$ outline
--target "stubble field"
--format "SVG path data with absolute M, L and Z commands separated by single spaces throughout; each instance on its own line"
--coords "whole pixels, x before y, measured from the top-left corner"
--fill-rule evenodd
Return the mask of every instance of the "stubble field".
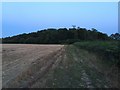
M 30 78 L 34 76 L 36 77 L 33 78 L 38 78 L 34 75 L 38 73 L 39 73 L 44 73 L 44 70 L 39 72 L 37 70 L 37 69 L 41 70 L 39 69 L 45 69 L 45 70 L 49 67 L 52 62 L 52 60 L 46 62 L 46 60 L 48 60 L 53 56 L 59 51 L 63 48 L 63 45 L 38 45 L 26 44 L 28 45 L 24 44 L 3 44 L 2 47 L 2 72 L 3 70 L 2 75 L 2 84 L 3 88 L 10 87 L 26 87 L 28 86 L 28 82 L 31 83 L 33 82 Z M 38 63 L 39 63 L 39 67 L 36 69 L 34 69 L 34 66 L 33 68 L 34 70 L 31 70 L 31 67 Z M 22 79 L 24 78 L 24 79 L 24 80 L 20 81 Z M 25 80 L 25 79 L 27 79 L 29 80 Z M 33 72 L 34 71 L 36 72 Z M 28 75 L 29 74 L 31 75 Z

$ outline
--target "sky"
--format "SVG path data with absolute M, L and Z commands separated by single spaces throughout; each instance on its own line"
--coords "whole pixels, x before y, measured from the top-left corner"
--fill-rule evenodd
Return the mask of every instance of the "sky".
M 6 37 L 24 33 L 36 32 L 36 31 L 45 29 L 50 28 L 63 28 L 61 27 L 71 28 L 73 24 L 82 28 L 86 28 L 88 29 L 95 28 L 99 31 L 107 34 L 110 35 L 110 34 L 118 32 L 118 3 L 116 2 L 3 2 L 2 5 L 2 14 L 0 12 L 0 16 L 2 15 L 2 37 Z

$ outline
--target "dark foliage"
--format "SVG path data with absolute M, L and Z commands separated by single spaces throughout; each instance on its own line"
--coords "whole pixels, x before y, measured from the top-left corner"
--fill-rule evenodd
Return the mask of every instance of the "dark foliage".
M 78 47 L 79 48 L 85 49 L 89 51 L 90 52 L 92 52 L 98 55 L 100 59 L 101 57 L 105 62 L 106 60 L 106 63 L 112 64 L 113 66 L 113 64 L 119 67 L 120 69 L 120 42 L 118 41 L 87 41 L 83 42 L 77 42 L 72 45 L 74 45 Z
M 97 30 L 93 28 L 92 30 L 86 30 L 88 29 L 77 27 L 79 28 L 75 28 L 75 26 L 72 28 L 66 29 L 68 28 L 63 28 L 55 29 L 51 28 L 44 30 L 39 31 L 26 34 L 25 33 L 23 34 L 18 35 L 10 37 L 7 37 L 2 39 L 2 43 L 14 43 L 29 44 L 69 44 L 73 43 L 77 41 L 95 40 L 107 40 L 111 39 L 107 36 L 107 34 L 102 33 L 97 31 Z
M 111 34 L 110 38 L 111 36 L 111 38 L 116 40 L 120 40 L 120 34 L 118 33 L 114 33 L 116 34 Z

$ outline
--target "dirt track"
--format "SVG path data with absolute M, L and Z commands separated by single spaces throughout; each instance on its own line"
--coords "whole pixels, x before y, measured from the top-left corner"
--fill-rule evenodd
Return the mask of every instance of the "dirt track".
M 19 45 L 13 44 L 4 44 L 3 47 L 3 51 L 2 55 L 3 57 L 2 61 L 4 62 L 2 62 L 3 74 L 2 81 L 3 87 L 27 87 L 25 86 L 29 83 L 27 82 L 32 83 L 30 77 L 32 77 L 34 72 L 35 75 L 37 72 L 37 70 L 40 71 L 42 69 L 48 68 L 49 64 L 51 64 L 51 61 L 53 60 L 47 61 L 45 60 L 49 60 L 44 58 L 51 58 L 51 57 L 53 58 L 56 53 L 57 52 L 64 46 L 62 45 L 38 45 L 26 44 L 28 45 L 22 44 L 24 45 L 18 44 Z M 39 67 L 32 71 L 33 68 L 31 69 L 32 66 L 34 65 L 37 64 L 36 66 L 38 65 Z M 24 80 L 25 79 L 30 79 L 30 82 L 29 80 L 25 81 Z M 22 80 L 23 78 L 23 81 L 19 82 L 21 78 Z M 45 67 L 45 63 L 46 65 L 48 67 Z M 27 75 L 30 74 L 32 75 Z M 39 62 L 39 66 L 38 64 Z M 23 84 L 24 82 L 24 86 Z M 36 73 L 35 72 L 36 70 Z M 25 77 L 26 76 L 28 77 Z

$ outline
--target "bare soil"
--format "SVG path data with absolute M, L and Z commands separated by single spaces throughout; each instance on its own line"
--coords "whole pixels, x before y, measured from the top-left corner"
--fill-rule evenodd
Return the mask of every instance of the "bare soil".
M 49 65 L 54 61 L 48 59 L 50 58 L 56 54 L 56 52 L 57 52 L 63 48 L 63 45 L 41 45 L 25 44 L 3 44 L 2 47 L 2 78 L 2 82 L 3 88 L 10 87 L 27 87 L 28 83 L 32 83 L 33 82 L 32 79 L 30 79 L 30 77 L 33 78 L 32 76 L 38 77 L 37 76 L 37 72 L 38 74 L 40 70 L 40 74 L 43 70 L 44 72 L 44 69 L 49 68 Z M 36 66 L 35 68 L 31 68 L 32 66 Z M 26 80 L 27 79 L 28 79 L 30 80 Z M 37 66 L 38 64 L 38 68 Z M 50 61 L 47 61 L 48 60 Z

